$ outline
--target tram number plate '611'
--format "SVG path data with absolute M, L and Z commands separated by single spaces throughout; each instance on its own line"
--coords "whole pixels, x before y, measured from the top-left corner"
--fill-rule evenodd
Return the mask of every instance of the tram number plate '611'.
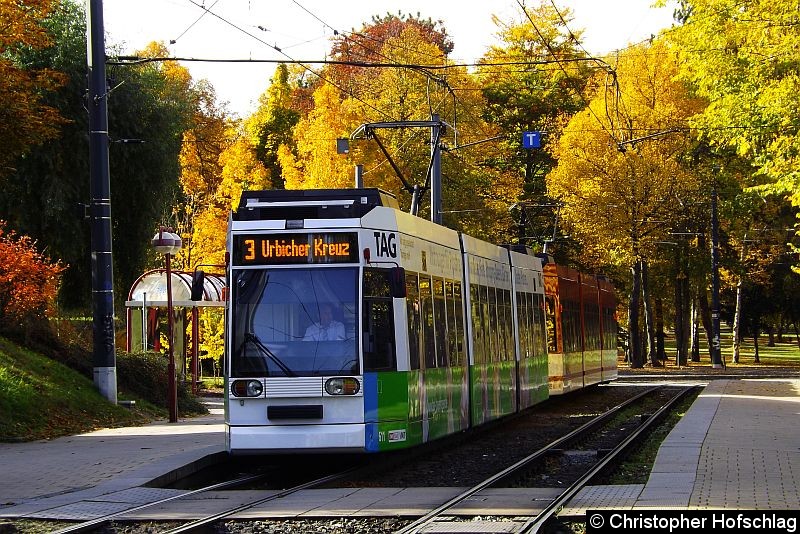
M 347 263 L 358 262 L 358 237 L 356 233 L 298 233 L 296 234 L 251 234 L 234 236 L 233 245 L 233 258 L 236 265 L 309 264 L 326 263 Z
M 407 437 L 407 433 L 406 429 L 396 429 L 398 430 L 380 431 L 378 435 L 379 442 L 384 442 L 388 441 L 390 443 L 398 442 L 402 442 L 406 441 Z

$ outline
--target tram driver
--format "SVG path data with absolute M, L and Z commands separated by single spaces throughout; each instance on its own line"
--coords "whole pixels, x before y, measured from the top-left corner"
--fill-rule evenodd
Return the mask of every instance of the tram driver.
M 319 321 L 311 324 L 306 330 L 303 341 L 333 341 L 346 339 L 344 324 L 334 319 L 332 305 L 325 303 L 320 306 L 319 313 Z

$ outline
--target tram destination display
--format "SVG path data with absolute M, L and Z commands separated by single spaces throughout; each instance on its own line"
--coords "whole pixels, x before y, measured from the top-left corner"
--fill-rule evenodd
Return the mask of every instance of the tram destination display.
M 348 263 L 358 262 L 358 234 L 351 233 L 303 233 L 281 234 L 243 234 L 233 236 L 233 261 L 237 265 L 315 264 Z

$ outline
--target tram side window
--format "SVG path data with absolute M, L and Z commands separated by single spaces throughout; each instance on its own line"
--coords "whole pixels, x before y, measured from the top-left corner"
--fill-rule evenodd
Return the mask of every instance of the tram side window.
M 407 293 L 406 302 L 408 326 L 408 333 L 410 369 L 415 370 L 420 369 L 420 365 L 421 359 L 420 354 L 422 329 L 421 328 L 421 314 L 419 294 L 418 279 L 416 273 L 406 272 L 406 287 Z
M 455 282 L 453 286 L 454 294 L 454 307 L 455 329 L 455 345 L 458 359 L 457 364 L 462 366 L 466 364 L 465 352 L 465 348 L 463 344 L 464 336 L 463 306 L 462 287 L 460 282 Z
M 459 360 L 457 334 L 453 288 L 454 282 L 447 280 L 445 282 L 445 302 L 447 310 L 447 342 L 448 366 L 459 366 Z
M 486 308 L 488 321 L 485 322 L 486 334 L 488 340 L 487 347 L 488 352 L 486 361 L 493 362 L 498 362 L 498 334 L 497 311 L 497 301 L 495 287 L 485 287 L 484 289 L 487 293 Z
M 396 359 L 393 313 L 393 301 L 391 294 L 389 271 L 385 269 L 375 269 L 365 268 L 364 273 L 363 339 L 364 371 L 386 371 L 397 370 Z
M 534 343 L 534 353 L 540 357 L 546 359 L 547 355 L 547 342 L 545 320 L 545 304 L 544 297 L 539 294 L 531 295 L 532 299 Z
M 496 328 L 495 336 L 497 344 L 496 347 L 496 356 L 495 361 L 501 362 L 507 360 L 506 341 L 506 330 L 507 332 L 505 312 L 504 291 L 496 287 L 495 290 Z
M 597 306 L 590 302 L 584 303 L 584 314 L 585 344 L 586 350 L 598 350 L 601 348 L 599 315 Z
M 603 348 L 607 350 L 616 348 L 616 330 L 617 332 L 614 316 L 614 309 L 605 307 L 602 311 L 603 313 Z
M 506 331 L 505 310 L 504 295 L 504 291 L 498 288 L 495 288 L 496 298 L 497 320 L 497 361 L 506 361 L 506 349 L 505 345 Z
M 528 299 L 527 298 L 528 294 L 521 292 L 517 292 L 516 295 L 517 308 L 518 330 L 519 334 L 518 339 L 520 354 L 520 359 L 524 359 L 530 357 L 530 339 Z
M 437 358 L 437 367 L 445 367 L 449 364 L 446 350 L 447 340 L 447 317 L 445 301 L 444 284 L 444 280 L 434 277 L 433 284 L 434 327 L 435 343 Z
M 557 327 L 557 314 L 555 297 L 547 296 L 545 300 L 545 315 L 547 339 L 547 348 L 550 353 L 558 353 L 558 339 L 559 333 Z
M 485 350 L 484 341 L 483 318 L 483 307 L 480 296 L 481 294 L 480 286 L 476 285 L 470 285 L 470 294 L 472 325 L 474 358 L 474 364 L 485 363 Z
M 425 366 L 426 369 L 436 367 L 436 354 L 435 349 L 434 326 L 432 284 L 430 276 L 421 274 L 420 279 L 419 288 L 422 318 L 422 337 Z
M 580 314 L 577 302 L 570 300 L 562 301 L 562 327 L 564 338 L 564 353 L 572 353 L 581 351 L 580 320 Z
M 503 290 L 498 292 L 498 296 L 502 295 L 502 330 L 501 328 L 503 355 L 502 360 L 507 361 L 513 361 L 513 348 L 512 323 L 511 296 L 509 290 Z

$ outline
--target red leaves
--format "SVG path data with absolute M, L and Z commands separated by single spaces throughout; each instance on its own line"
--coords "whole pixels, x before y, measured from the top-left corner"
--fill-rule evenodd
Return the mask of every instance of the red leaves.
M 5 222 L 0 220 L 0 322 L 21 325 L 32 319 L 39 319 L 51 315 L 54 310 L 56 297 L 61 274 L 65 268 L 60 262 L 51 263 L 50 259 L 36 250 L 34 241 L 27 236 L 20 236 L 13 231 L 7 231 Z

